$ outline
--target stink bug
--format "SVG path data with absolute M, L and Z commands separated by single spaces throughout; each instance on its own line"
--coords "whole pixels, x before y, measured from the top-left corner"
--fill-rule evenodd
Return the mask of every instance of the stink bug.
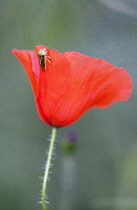
M 47 48 L 42 48 L 44 49 L 40 49 L 37 54 L 38 54 L 39 58 L 40 64 L 44 69 L 45 72 L 46 68 L 46 61 L 50 62 L 48 63 L 52 62 L 48 59 L 52 57 L 48 56 L 47 57 L 47 52 L 49 52 L 45 49 Z

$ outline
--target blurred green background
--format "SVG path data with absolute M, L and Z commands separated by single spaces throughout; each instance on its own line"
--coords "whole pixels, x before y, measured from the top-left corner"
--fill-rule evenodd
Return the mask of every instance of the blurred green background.
M 87 55 L 105 59 L 112 63 L 118 67 L 124 67 L 131 74 L 134 84 L 134 89 L 133 94 L 129 101 L 115 104 L 107 110 L 96 109 L 92 109 L 77 122 L 71 126 L 59 130 L 56 146 L 56 158 L 53 165 L 51 179 L 48 185 L 48 193 L 50 205 L 48 209 L 59 210 L 62 202 L 61 195 L 63 191 L 62 187 L 63 173 L 63 166 L 66 156 L 62 151 L 60 143 L 63 138 L 64 133 L 70 130 L 76 131 L 78 135 L 78 147 L 72 159 L 73 163 L 72 169 L 75 174 L 75 185 L 72 189 L 71 195 L 75 197 L 72 203 L 63 210 L 118 210 L 122 209 L 126 210 L 137 209 L 137 0 L 131 0 L 33 0 L 7 0 L 1 1 L 0 12 L 0 49 L 1 53 L 0 66 L 0 169 L 0 210 L 40 210 L 42 207 L 38 204 L 41 187 L 39 177 L 43 174 L 41 169 L 46 159 L 45 150 L 47 150 L 49 145 L 47 138 L 51 132 L 51 128 L 44 124 L 39 118 L 36 112 L 33 96 L 30 85 L 22 66 L 18 61 L 11 53 L 12 48 L 25 49 L 33 49 L 34 45 L 40 43 L 47 46 L 55 48 L 62 52 L 67 51 L 78 51 Z

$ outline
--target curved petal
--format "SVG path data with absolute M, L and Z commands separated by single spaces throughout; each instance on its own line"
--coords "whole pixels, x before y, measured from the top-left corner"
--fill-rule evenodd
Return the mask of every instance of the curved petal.
M 92 57 L 86 56 L 76 52 L 70 52 L 60 53 L 57 51 L 49 49 L 48 53 L 51 58 L 51 63 L 47 63 L 47 67 L 46 72 L 41 71 L 40 76 L 40 86 L 43 87 L 39 92 L 37 100 L 37 105 L 39 113 L 44 121 L 50 125 L 60 127 L 68 125 L 72 123 L 78 119 L 83 114 L 89 109 L 93 107 L 108 107 L 113 103 L 117 101 L 127 100 L 131 94 L 132 88 L 132 82 L 130 77 L 128 73 L 122 68 L 117 68 L 103 59 L 99 59 Z
M 88 103 L 87 104 L 87 108 L 92 106 L 107 107 L 111 105 L 113 103 L 119 101 L 127 100 L 130 96 L 132 91 L 132 80 L 130 76 L 126 71 L 124 68 L 118 68 L 107 61 L 103 59 L 98 59 L 94 57 L 92 57 L 86 56 L 76 52 L 68 52 L 64 53 L 70 62 L 71 64 L 71 69 L 73 72 L 73 82 L 77 82 L 77 88 L 75 89 L 81 89 L 80 94 L 81 99 L 83 98 L 87 99 Z M 74 81 L 74 78 L 76 78 L 76 81 Z
M 51 56 L 50 62 L 47 62 L 45 71 L 41 71 L 40 74 L 40 81 L 39 86 L 40 86 L 38 95 L 37 100 L 37 108 L 40 115 L 43 120 L 50 125 L 58 126 L 59 122 L 57 123 L 55 119 L 58 114 L 56 113 L 60 112 L 61 105 L 67 92 L 69 88 L 70 82 L 70 71 L 69 64 L 64 55 L 63 54 L 58 52 L 59 51 L 49 49 L 48 52 L 47 56 Z M 60 120 L 59 118 L 58 121 Z
M 34 93 L 34 94 L 36 98 L 37 93 L 38 93 L 39 77 L 40 70 L 40 66 L 37 54 L 36 55 L 35 51 L 23 50 L 13 49 L 12 52 L 20 61 L 22 64 L 28 76 Z

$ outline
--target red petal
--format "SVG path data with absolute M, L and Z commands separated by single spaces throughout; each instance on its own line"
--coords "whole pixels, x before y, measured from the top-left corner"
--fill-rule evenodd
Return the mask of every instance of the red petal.
M 71 66 L 71 68 L 73 72 L 73 81 L 75 77 L 77 81 L 77 89 L 81 89 L 79 97 L 84 98 L 87 103 L 85 103 L 86 107 L 87 108 L 91 108 L 91 106 L 107 107 L 111 105 L 112 103 L 123 100 L 127 100 L 130 96 L 132 91 L 132 81 L 130 76 L 126 71 L 124 68 L 118 68 L 107 61 L 103 59 L 98 59 L 94 57 L 92 57 L 86 56 L 76 52 L 67 52 L 63 54 L 65 54 L 68 60 L 70 60 Z
M 109 63 L 105 60 L 87 56 L 81 54 L 76 52 L 67 52 L 62 54 L 57 51 L 49 49 L 48 53 L 51 57 L 51 63 L 47 63 L 46 72 L 41 71 L 40 78 L 40 87 L 38 96 L 37 101 L 37 105 L 40 115 L 44 121 L 53 126 L 60 126 L 60 127 L 68 125 L 72 123 L 78 119 L 85 112 L 90 108 L 95 107 L 108 107 L 113 103 L 117 101 L 127 100 L 131 94 L 132 88 L 132 82 L 130 77 L 128 73 L 122 68 L 117 68 L 113 65 Z
M 38 111 L 41 117 L 44 121 L 50 125 L 61 124 L 58 122 L 59 123 L 54 122 L 56 117 L 58 117 L 58 112 L 60 115 L 60 104 L 62 107 L 62 103 L 64 96 L 65 96 L 67 91 L 70 84 L 69 80 L 70 78 L 70 73 L 69 64 L 64 55 L 55 50 L 50 49 L 47 55 L 51 57 L 50 62 L 52 63 L 47 62 L 46 64 L 46 68 L 45 72 L 41 70 L 40 76 L 39 93 L 37 99 L 37 105 Z
M 24 67 L 27 74 L 30 80 L 31 84 L 35 97 L 36 97 L 37 93 L 38 93 L 39 77 L 40 70 L 40 66 L 37 54 L 34 51 L 24 50 L 13 49 L 12 52 L 20 61 Z

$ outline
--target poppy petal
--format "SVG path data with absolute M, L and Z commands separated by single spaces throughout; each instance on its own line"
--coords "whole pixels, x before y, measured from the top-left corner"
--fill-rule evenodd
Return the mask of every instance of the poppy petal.
M 39 77 L 40 71 L 40 67 L 37 54 L 36 55 L 35 51 L 23 50 L 13 49 L 12 52 L 20 61 L 24 67 L 25 70 L 30 80 L 33 91 L 35 96 L 36 96 L 38 91 Z
M 122 68 L 118 68 L 103 59 L 99 59 L 92 57 L 86 56 L 76 52 L 70 52 L 60 53 L 54 50 L 49 50 L 49 54 L 52 60 L 50 64 L 48 64 L 46 73 L 41 72 L 40 81 L 40 86 L 44 88 L 40 90 L 37 100 L 38 108 L 44 121 L 53 126 L 58 126 L 60 127 L 71 124 L 79 118 L 89 109 L 93 107 L 100 107 L 104 108 L 109 106 L 113 103 L 119 101 L 128 99 L 131 93 L 132 82 L 130 77 L 128 73 Z
M 92 57 L 86 56 L 76 52 L 67 52 L 65 53 L 64 53 L 68 59 L 69 61 L 70 59 L 71 68 L 73 71 L 73 81 L 75 77 L 76 79 L 77 77 L 77 84 L 81 90 L 86 90 L 82 92 L 84 93 L 82 97 L 86 96 L 85 92 L 90 94 L 90 99 L 92 96 L 92 100 L 88 100 L 90 101 L 89 106 L 95 105 L 93 106 L 107 107 L 116 101 L 126 100 L 130 97 L 132 90 L 132 80 L 130 76 L 124 68 L 118 68 L 107 61 L 103 59 L 98 59 L 94 57 Z
M 64 96 L 68 90 L 68 86 L 70 85 L 69 79 L 70 81 L 70 71 L 69 64 L 64 55 L 56 50 L 51 50 L 51 48 L 48 52 L 48 56 L 52 57 L 51 58 L 50 63 L 48 62 L 47 61 L 45 73 L 44 71 L 40 71 L 40 79 L 39 86 L 44 88 L 39 88 L 39 93 L 37 99 L 37 105 L 38 111 L 42 119 L 47 123 L 51 125 L 56 125 L 56 121 L 54 124 L 55 115 L 56 116 L 59 110 L 60 113 L 60 106 L 64 97 Z

